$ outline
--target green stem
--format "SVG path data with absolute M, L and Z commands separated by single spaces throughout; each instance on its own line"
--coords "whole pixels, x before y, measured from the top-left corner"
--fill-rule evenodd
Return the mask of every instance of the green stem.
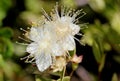
M 65 75 L 66 67 L 64 67 L 63 70 L 61 78 L 61 81 L 63 81 L 64 75 Z

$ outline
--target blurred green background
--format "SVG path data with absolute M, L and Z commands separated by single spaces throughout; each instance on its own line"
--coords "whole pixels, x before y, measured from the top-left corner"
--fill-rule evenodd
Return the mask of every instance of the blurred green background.
M 76 70 L 73 76 L 75 78 L 70 80 L 75 81 L 120 81 L 120 0 L 0 0 L 0 81 L 35 81 L 35 76 L 34 78 L 35 74 L 33 73 L 34 69 L 32 65 L 31 67 L 31 64 L 27 64 L 20 60 L 20 58 L 26 56 L 25 47 L 27 46 L 16 43 L 16 41 L 25 43 L 26 42 L 18 38 L 20 36 L 25 37 L 21 35 L 25 32 L 19 30 L 21 29 L 20 28 L 26 29 L 31 26 L 31 22 L 34 21 L 38 20 L 42 14 L 41 12 L 41 8 L 43 8 L 49 13 L 54 6 L 57 1 L 60 5 L 64 5 L 71 8 L 75 8 L 77 10 L 82 8 L 87 14 L 79 20 L 80 24 L 84 24 L 81 31 L 84 35 L 83 37 L 75 36 L 81 39 L 80 41 L 85 44 L 85 46 L 81 45 L 76 42 L 77 46 L 77 54 L 79 55 L 83 55 L 83 59 L 82 63 L 79 64 L 78 68 L 82 66 L 83 67 L 85 71 L 84 70 L 81 76 L 80 74 L 82 69 L 77 73 Z M 82 75 L 90 75 L 93 79 L 91 80 L 86 80 Z M 87 29 L 85 23 L 90 23 L 86 25 L 88 28 Z M 39 80 L 36 79 L 36 81 L 41 81 Z M 77 77 L 76 76 L 75 74 L 77 74 Z

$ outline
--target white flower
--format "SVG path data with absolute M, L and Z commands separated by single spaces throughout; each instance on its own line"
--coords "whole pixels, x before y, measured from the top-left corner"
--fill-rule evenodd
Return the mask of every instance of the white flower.
M 56 35 L 57 38 L 56 38 L 60 44 L 61 46 L 62 44 L 63 49 L 66 50 L 74 50 L 75 48 L 75 46 L 74 35 L 78 33 L 80 29 L 80 27 L 79 26 L 74 24 L 71 22 L 71 18 L 67 17 L 62 17 L 58 20 L 54 21 L 53 25 Z
M 35 62 L 38 68 L 41 72 L 45 70 L 51 65 L 52 65 L 53 60 L 55 59 L 52 59 L 56 57 L 54 56 L 60 56 L 64 53 L 58 45 L 57 43 L 56 45 L 56 41 L 55 43 L 53 37 L 52 33 L 48 32 L 50 31 L 45 28 L 38 27 L 34 28 L 36 27 L 32 27 L 28 35 L 30 35 L 27 37 L 33 41 L 31 44 L 29 44 L 26 50 L 26 51 L 31 54 L 29 55 L 35 58 Z
M 47 69 L 51 66 L 55 67 L 52 69 L 55 71 L 61 70 L 62 67 L 65 66 L 67 58 L 62 58 L 56 59 L 57 56 L 62 57 L 62 56 L 66 57 L 69 50 L 74 50 L 75 48 L 75 44 L 74 37 L 75 39 L 74 35 L 79 34 L 80 29 L 79 25 L 77 25 L 75 24 L 79 18 L 76 17 L 82 12 L 80 10 L 78 11 L 63 9 L 61 11 L 61 15 L 59 15 L 59 13 L 57 9 L 59 7 L 57 7 L 58 5 L 57 4 L 54 10 L 51 14 L 50 17 L 43 9 L 44 15 L 45 16 L 42 20 L 38 21 L 38 23 L 31 27 L 31 29 L 27 34 L 27 38 L 31 40 L 32 41 L 27 47 L 26 51 L 30 54 L 27 59 L 27 60 L 32 57 L 33 57 L 33 59 L 29 61 L 31 62 L 35 61 L 36 64 L 38 68 L 41 72 Z M 60 63 L 60 66 L 59 63 L 57 63 L 61 61 L 62 61 L 65 63 L 63 64 Z M 58 69 L 55 68 L 57 67 Z
M 54 31 L 52 32 L 56 35 L 55 38 L 57 41 L 57 43 L 59 43 L 63 49 L 63 50 L 67 51 L 76 49 L 75 48 L 75 44 L 74 37 L 75 39 L 74 35 L 78 34 L 80 30 L 80 29 L 79 25 L 77 25 L 75 24 L 79 18 L 76 19 L 76 18 L 81 12 L 80 10 L 75 12 L 75 11 L 70 10 L 66 11 L 63 9 L 61 11 L 61 15 L 59 15 L 59 13 L 57 9 L 58 7 L 56 6 L 54 10 L 51 14 L 50 17 L 44 10 L 44 14 L 48 20 L 48 21 L 44 23 L 49 26 Z

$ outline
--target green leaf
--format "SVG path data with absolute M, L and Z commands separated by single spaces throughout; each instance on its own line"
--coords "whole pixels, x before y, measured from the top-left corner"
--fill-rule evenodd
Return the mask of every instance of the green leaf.
M 99 46 L 96 42 L 95 40 L 93 43 L 92 50 L 93 48 L 93 53 L 97 62 L 100 63 L 101 59 L 101 54 Z
M 101 59 L 101 61 L 99 67 L 99 72 L 101 72 L 104 67 L 105 59 L 106 55 L 104 53 Z

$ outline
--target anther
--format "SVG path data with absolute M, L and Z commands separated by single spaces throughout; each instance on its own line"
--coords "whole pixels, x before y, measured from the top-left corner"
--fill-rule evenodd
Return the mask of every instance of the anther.
M 26 29 L 21 28 L 19 29 L 25 32 L 29 32 L 25 30 Z

